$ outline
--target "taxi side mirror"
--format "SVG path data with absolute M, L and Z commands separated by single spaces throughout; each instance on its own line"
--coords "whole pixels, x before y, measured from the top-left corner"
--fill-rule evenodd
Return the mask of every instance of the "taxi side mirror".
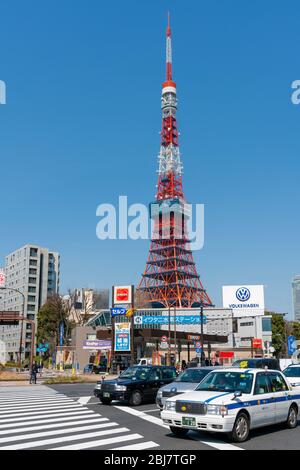
M 234 393 L 234 397 L 231 399 L 233 400 L 237 398 L 238 397 L 242 396 L 242 392 L 240 391 L 235 391 Z

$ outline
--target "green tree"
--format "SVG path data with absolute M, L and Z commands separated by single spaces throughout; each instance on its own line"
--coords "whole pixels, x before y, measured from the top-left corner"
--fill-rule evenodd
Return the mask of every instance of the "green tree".
M 295 340 L 300 340 L 300 322 L 292 321 L 293 322 L 289 322 L 289 334 L 295 337 L 297 339 Z
M 47 302 L 42 306 L 38 314 L 37 342 L 40 343 L 47 342 L 49 345 L 49 349 L 44 355 L 45 359 L 51 356 L 55 351 L 56 347 L 59 343 L 60 331 L 60 325 L 63 321 L 64 327 L 64 343 L 66 343 L 70 336 L 72 326 L 69 321 L 68 314 L 68 310 L 62 298 L 57 293 L 48 298 Z
M 285 347 L 286 339 L 286 333 L 287 323 L 284 319 L 283 315 L 279 314 L 275 312 L 267 312 L 266 310 L 265 315 L 272 315 L 272 345 L 274 348 L 276 357 L 284 356 L 286 353 L 286 345 Z

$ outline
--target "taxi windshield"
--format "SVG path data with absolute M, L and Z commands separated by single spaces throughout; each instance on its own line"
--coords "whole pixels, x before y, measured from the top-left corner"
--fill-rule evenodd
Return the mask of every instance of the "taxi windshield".
M 181 373 L 175 380 L 175 382 L 185 382 L 196 383 L 200 383 L 205 376 L 206 375 L 210 372 L 209 370 L 193 369 L 188 369 Z
M 290 367 L 286 368 L 283 372 L 286 377 L 300 377 L 300 366 L 298 367 Z
M 251 393 L 251 391 L 253 380 L 253 374 L 249 373 L 237 372 L 228 372 L 212 372 L 200 383 L 196 389 L 198 391 L 206 391 L 231 392 L 241 391 L 243 393 Z
M 149 368 L 141 367 L 142 366 L 139 366 L 135 367 L 130 367 L 125 370 L 120 376 L 121 379 L 126 379 L 145 380 L 147 377 L 149 372 Z

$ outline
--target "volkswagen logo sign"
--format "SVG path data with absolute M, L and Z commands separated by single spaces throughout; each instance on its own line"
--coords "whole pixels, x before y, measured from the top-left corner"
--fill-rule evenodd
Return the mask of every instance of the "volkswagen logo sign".
M 171 390 L 172 393 L 176 393 L 177 392 L 177 388 L 175 387 L 174 386 Z
M 249 289 L 245 287 L 240 287 L 236 292 L 236 296 L 239 301 L 244 302 L 248 301 L 251 295 Z

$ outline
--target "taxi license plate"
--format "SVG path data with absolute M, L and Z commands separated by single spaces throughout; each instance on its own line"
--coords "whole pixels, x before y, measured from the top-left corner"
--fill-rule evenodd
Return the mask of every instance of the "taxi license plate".
M 197 427 L 196 426 L 196 418 L 192 417 L 183 417 L 182 420 L 182 425 L 189 426 Z
M 106 392 L 104 392 L 103 395 L 103 397 L 110 397 L 110 393 Z

